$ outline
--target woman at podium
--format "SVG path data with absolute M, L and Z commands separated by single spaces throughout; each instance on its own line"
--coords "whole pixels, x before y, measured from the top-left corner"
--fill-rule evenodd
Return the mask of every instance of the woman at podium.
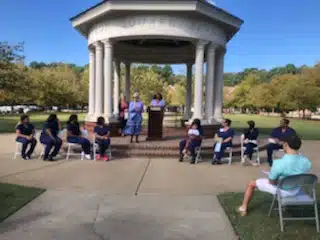
M 139 95 L 136 91 L 133 96 L 133 101 L 130 102 L 129 107 L 129 114 L 125 130 L 125 135 L 130 135 L 131 137 L 131 144 L 133 141 L 133 137 L 136 136 L 136 140 L 137 144 L 139 141 L 139 137 L 141 130 L 142 121 L 143 119 L 142 114 L 144 110 L 144 106 L 142 102 L 139 98 Z
M 151 106 L 154 107 L 165 107 L 165 101 L 164 101 L 162 96 L 159 92 L 157 93 L 156 93 L 151 102 Z

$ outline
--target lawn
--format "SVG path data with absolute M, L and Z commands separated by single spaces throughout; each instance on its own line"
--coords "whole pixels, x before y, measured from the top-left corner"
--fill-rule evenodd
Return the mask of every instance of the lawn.
M 248 125 L 245 123 L 249 120 L 253 120 L 256 122 L 256 126 L 260 129 L 261 134 L 265 134 L 269 135 L 274 127 L 278 126 L 281 118 L 275 117 L 269 117 L 265 116 L 253 115 L 238 114 L 236 115 L 225 115 L 226 118 L 230 118 L 233 122 L 231 127 L 235 128 L 237 133 L 241 133 Z M 296 119 L 292 119 L 290 124 L 298 133 L 303 139 L 308 140 L 320 140 L 320 121 L 302 120 Z M 19 115 L 0 115 L 0 133 L 9 132 L 14 132 L 15 127 L 19 119 Z M 30 115 L 31 121 L 37 128 L 41 128 L 43 123 L 49 114 L 45 113 L 36 113 Z M 71 113 L 58 113 L 58 117 L 64 126 Z M 80 122 L 83 122 L 86 114 L 82 113 L 78 114 Z M 147 114 L 144 114 L 144 123 L 147 124 Z
M 275 239 L 280 240 L 311 240 L 320 239 L 320 233 L 316 233 L 315 221 L 285 221 L 285 232 L 281 233 L 280 229 L 278 211 L 274 211 L 271 217 L 268 217 L 268 212 L 272 201 L 272 197 L 270 194 L 259 192 L 257 191 L 249 205 L 248 214 L 246 217 L 242 217 L 236 212 L 236 208 L 242 203 L 243 193 L 224 193 L 218 196 L 218 198 L 228 217 L 235 231 L 241 240 L 270 240 Z M 305 216 L 313 216 L 314 211 L 312 207 L 289 209 L 288 209 L 285 216 L 294 216 L 298 217 L 302 214 Z M 320 193 L 318 190 L 317 196 L 320 200 Z
M 40 189 L 21 186 L 8 184 L 4 183 L 0 183 L 0 222 L 1 222 L 9 216 L 11 215 L 27 204 L 45 191 L 44 189 Z
M 4 133 L 13 132 L 15 131 L 15 127 L 19 120 L 20 115 L 0 115 L 0 133 Z M 31 122 L 35 125 L 36 128 L 41 129 L 44 122 L 48 116 L 50 114 L 46 113 L 32 113 L 34 114 L 29 114 Z M 70 113 L 57 113 L 58 117 L 63 125 L 64 127 L 70 115 Z M 81 113 L 82 114 L 78 114 L 79 120 L 79 121 L 83 122 L 85 117 L 85 114 Z

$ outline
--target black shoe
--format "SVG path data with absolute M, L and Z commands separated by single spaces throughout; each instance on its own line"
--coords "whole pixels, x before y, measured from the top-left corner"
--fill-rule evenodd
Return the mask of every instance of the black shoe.
M 212 165 L 216 165 L 217 164 L 217 160 L 215 159 L 213 159 L 211 163 Z
M 31 160 L 31 158 L 28 154 L 25 158 L 27 160 Z
M 222 162 L 221 161 L 217 161 L 218 166 L 219 165 L 222 165 Z
M 191 164 L 195 164 L 195 160 L 193 160 L 189 163 Z

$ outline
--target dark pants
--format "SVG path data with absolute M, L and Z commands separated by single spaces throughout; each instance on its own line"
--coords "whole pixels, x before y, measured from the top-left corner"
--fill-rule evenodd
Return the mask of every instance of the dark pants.
M 15 140 L 18 142 L 22 143 L 22 149 L 21 154 L 22 158 L 30 157 L 32 154 L 34 150 L 37 143 L 37 140 L 34 138 L 33 138 L 30 140 L 26 138 L 22 137 L 19 137 Z M 30 145 L 30 147 L 27 153 L 26 152 L 28 145 Z
M 195 160 L 195 150 L 196 148 L 201 146 L 201 141 L 190 141 L 189 144 L 189 146 L 187 146 L 187 150 L 190 151 L 192 158 L 192 160 Z M 180 157 L 183 158 L 183 150 L 185 149 L 187 142 L 186 138 L 185 140 L 180 141 L 179 145 L 179 149 Z
M 83 150 L 85 154 L 90 154 L 90 141 L 87 139 L 82 137 L 70 136 L 72 137 L 68 137 L 67 140 L 70 143 L 80 144 L 81 145 Z
M 253 153 L 254 152 L 254 148 L 257 147 L 257 144 L 252 143 L 248 143 L 243 146 L 246 148 L 244 152 L 245 153 L 243 154 L 248 156 L 251 161 Z
M 282 146 L 279 144 L 269 143 L 267 147 L 267 150 L 268 162 L 271 168 L 273 161 L 273 151 L 276 150 L 282 149 Z
M 110 139 L 97 139 L 96 142 L 99 146 L 99 152 L 100 156 L 104 156 L 106 151 L 108 148 L 110 144 Z
M 54 140 L 50 137 L 46 135 L 41 135 L 40 138 L 40 142 L 45 145 L 46 145 L 44 155 L 44 159 L 48 159 L 50 152 L 52 149 L 53 147 L 54 149 L 51 154 L 52 157 L 55 157 L 59 152 L 62 145 L 62 141 L 59 137 L 55 137 L 55 140 Z
M 121 117 L 119 118 L 120 122 L 120 127 L 122 131 L 123 131 L 126 126 L 127 120 L 124 118 Z
M 232 143 L 230 142 L 226 143 L 222 143 L 221 147 L 220 152 L 216 152 L 214 153 L 215 155 L 215 160 L 220 161 L 221 161 L 221 160 L 223 157 L 225 149 L 229 147 L 232 147 Z

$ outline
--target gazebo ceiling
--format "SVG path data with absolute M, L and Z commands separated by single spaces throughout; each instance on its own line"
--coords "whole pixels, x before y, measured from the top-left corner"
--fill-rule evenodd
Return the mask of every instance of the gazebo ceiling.
M 86 37 L 89 35 L 92 26 L 106 19 L 122 16 L 126 16 L 137 13 L 157 12 L 158 13 L 169 13 L 174 15 L 184 13 L 190 16 L 199 16 L 205 19 L 209 22 L 222 26 L 227 36 L 227 40 L 230 40 L 239 29 L 243 22 L 241 19 L 229 13 L 224 10 L 213 5 L 204 0 L 129 0 L 109 0 L 107 1 L 103 1 L 73 17 L 70 19 L 74 28 L 76 28 L 80 33 Z M 173 44 L 166 41 L 158 44 L 166 44 L 170 45 Z M 149 41 L 147 44 L 155 43 L 155 41 Z

